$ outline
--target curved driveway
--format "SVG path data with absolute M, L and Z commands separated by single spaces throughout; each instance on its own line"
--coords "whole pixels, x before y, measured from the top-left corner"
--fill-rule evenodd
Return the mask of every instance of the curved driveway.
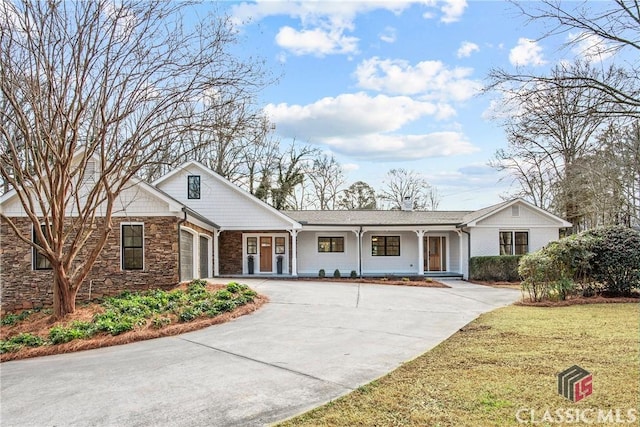
M 450 289 L 407 287 L 345 283 L 251 279 L 242 281 L 270 297 L 271 302 L 255 313 L 224 324 L 183 335 L 63 355 L 0 364 L 1 396 L 0 424 L 4 426 L 225 426 L 264 425 L 286 418 L 338 397 L 384 374 L 435 346 L 482 313 L 511 303 L 519 298 L 519 291 L 478 286 L 459 281 L 449 281 Z

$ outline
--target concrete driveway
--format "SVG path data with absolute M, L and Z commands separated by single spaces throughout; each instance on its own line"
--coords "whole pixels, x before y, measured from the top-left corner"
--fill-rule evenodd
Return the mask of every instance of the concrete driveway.
M 63 355 L 0 364 L 1 396 L 0 425 L 5 426 L 236 426 L 269 424 L 312 408 L 342 395 L 386 373 L 435 346 L 482 313 L 513 302 L 520 297 L 519 291 L 478 286 L 459 281 L 447 282 L 452 288 L 444 289 L 341 283 L 252 279 L 242 281 L 270 297 L 271 302 L 255 313 L 224 324 L 179 336 Z

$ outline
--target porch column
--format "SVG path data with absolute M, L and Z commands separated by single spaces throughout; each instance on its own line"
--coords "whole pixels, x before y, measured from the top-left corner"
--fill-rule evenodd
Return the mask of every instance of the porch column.
M 291 265 L 291 275 L 293 276 L 297 276 L 297 235 L 299 231 L 294 229 L 295 230 L 289 230 L 290 235 L 291 234 L 292 239 L 291 252 L 292 250 Z
M 415 233 L 417 234 L 418 240 L 418 275 L 424 275 L 424 239 L 423 239 L 425 232 L 425 230 L 416 230 Z
M 217 229 L 214 229 L 214 243 L 213 241 L 214 249 L 214 277 L 218 277 L 219 275 L 219 235 L 221 231 Z
M 463 234 L 461 230 L 456 230 L 457 236 L 458 234 L 459 246 L 459 263 L 460 267 L 459 268 L 459 272 L 463 274 L 464 277 L 464 269 L 463 265 L 464 255 Z
M 361 277 L 362 276 L 361 271 L 361 247 L 360 234 L 360 230 L 356 229 L 352 230 L 351 231 L 355 233 L 356 239 L 357 255 L 356 260 L 357 264 L 357 268 L 356 271 L 358 272 L 358 276 Z

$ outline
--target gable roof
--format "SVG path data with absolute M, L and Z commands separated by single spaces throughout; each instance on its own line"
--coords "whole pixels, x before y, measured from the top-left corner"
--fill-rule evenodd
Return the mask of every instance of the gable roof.
M 483 220 L 518 203 L 522 204 L 533 210 L 539 214 L 550 219 L 555 222 L 559 223 L 559 227 L 571 227 L 572 224 L 561 218 L 525 200 L 520 198 L 510 200 L 500 203 L 472 212 L 465 216 L 460 226 L 468 226 L 472 227 L 477 225 L 479 221 Z
M 250 193 L 236 185 L 201 163 L 193 160 L 182 164 L 155 181 L 151 184 L 156 188 L 173 176 L 192 166 L 197 168 L 218 182 L 245 198 L 265 209 L 291 225 L 295 229 L 300 229 L 301 225 L 296 221 Z
M 386 211 L 380 210 L 338 210 L 334 211 L 306 210 L 300 211 L 283 211 L 289 216 L 304 225 L 331 225 L 358 226 L 395 225 L 400 226 L 423 225 L 456 225 L 460 223 L 464 217 L 470 211 L 413 211 L 391 210 Z
M 522 199 L 515 199 L 503 202 L 475 211 L 409 211 L 395 210 L 391 211 L 375 210 L 341 210 L 335 211 L 323 210 L 282 211 L 287 215 L 304 225 L 329 226 L 414 226 L 447 225 L 459 227 L 469 226 L 473 227 L 480 221 L 489 217 L 517 203 L 521 203 L 542 215 L 549 218 L 558 223 L 560 227 L 571 227 L 570 223 Z

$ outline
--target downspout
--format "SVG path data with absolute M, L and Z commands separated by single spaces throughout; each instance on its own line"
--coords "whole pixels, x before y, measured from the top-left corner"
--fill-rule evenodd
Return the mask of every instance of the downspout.
M 187 220 L 187 211 L 186 207 L 182 207 L 182 211 L 184 214 L 184 218 L 179 220 L 177 224 L 178 226 L 177 234 L 178 240 L 177 239 L 178 245 L 178 269 L 179 283 L 182 279 L 181 274 L 181 225 L 185 223 Z
M 468 237 L 468 241 L 467 260 L 467 280 L 469 280 L 470 276 L 470 261 L 471 255 L 470 257 L 471 251 L 471 236 L 469 232 L 464 230 L 464 226 L 460 226 L 459 228 L 461 232 L 465 233 Z

